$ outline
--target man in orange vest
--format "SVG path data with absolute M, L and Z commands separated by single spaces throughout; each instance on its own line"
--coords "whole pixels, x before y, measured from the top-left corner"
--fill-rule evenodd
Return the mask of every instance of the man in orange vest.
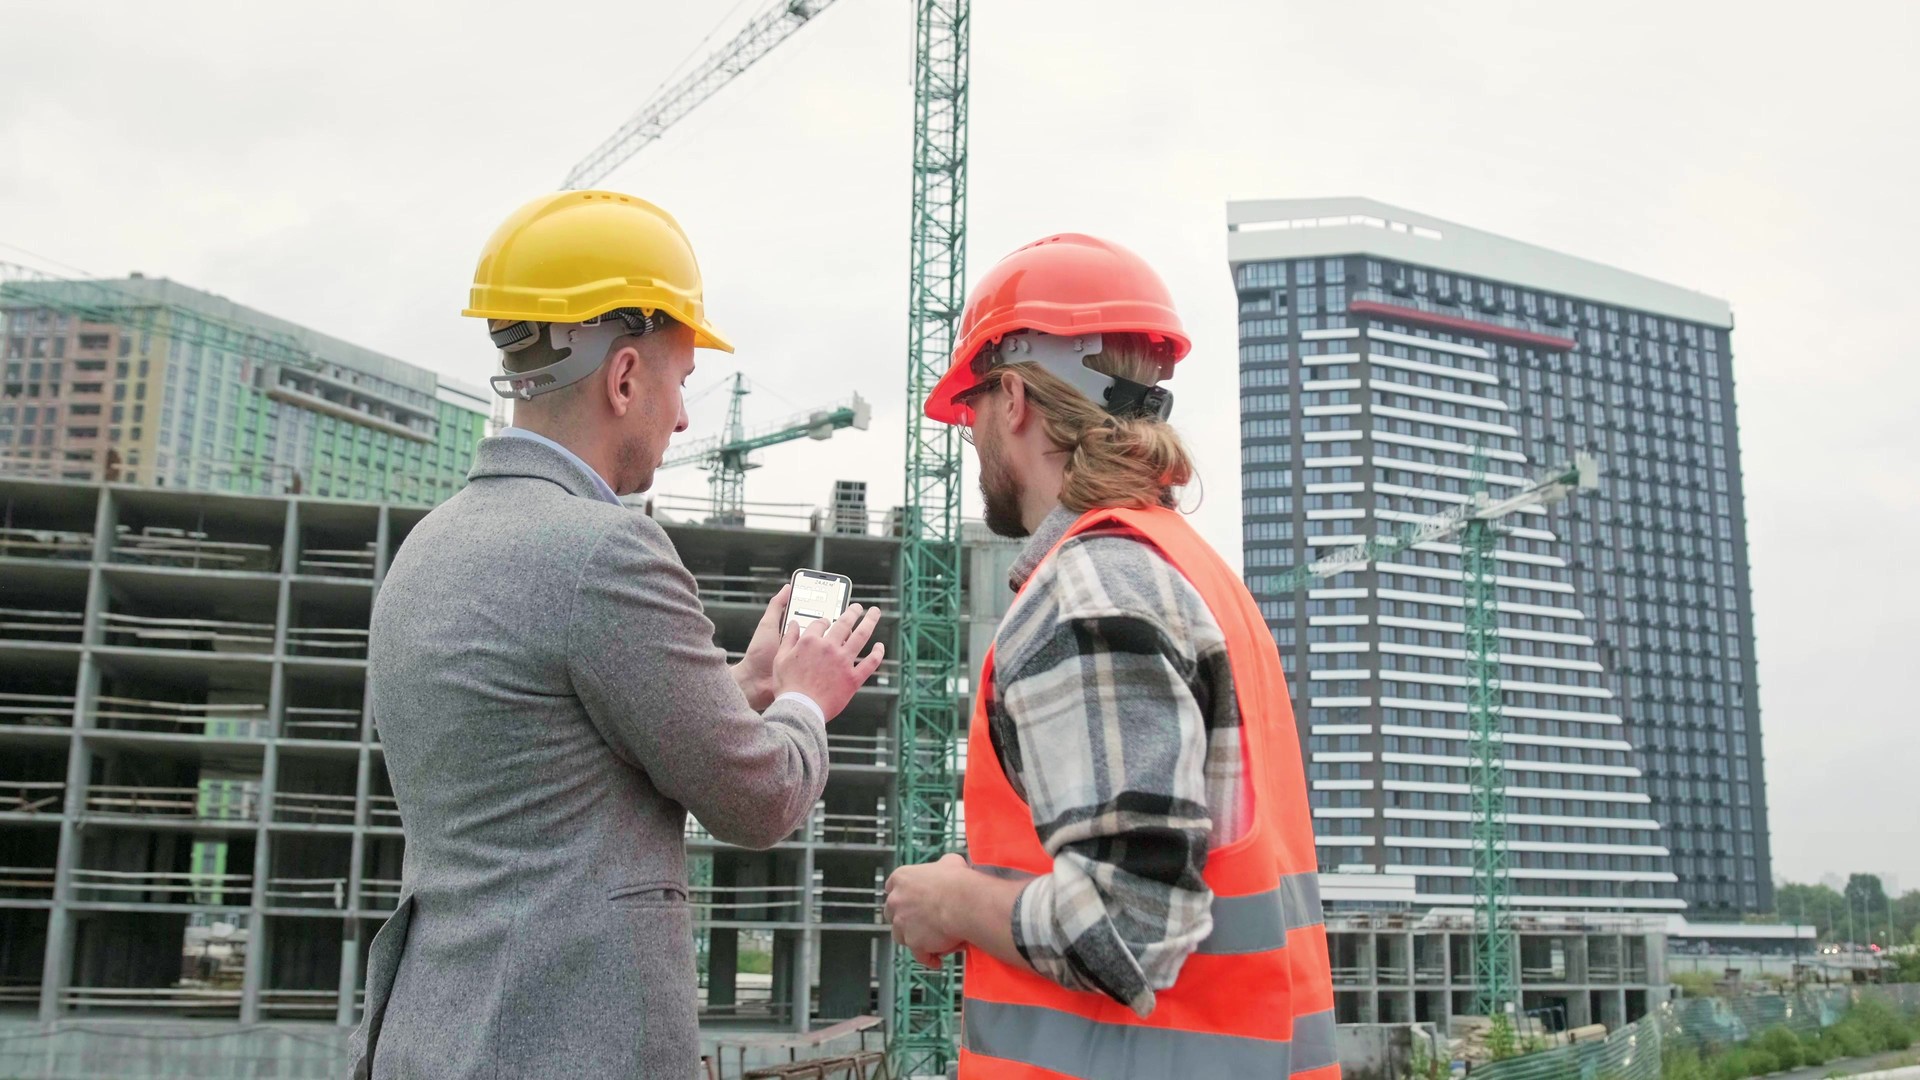
M 963 1078 L 1111 1080 L 1222 1076 L 1338 1080 L 1332 993 L 1308 800 L 1285 680 L 1270 631 L 1240 579 L 1172 507 L 1193 469 L 1168 416 L 1172 395 L 1160 385 L 1190 348 L 1164 283 L 1138 255 L 1109 242 L 1069 233 L 1024 246 L 991 269 L 968 299 L 953 366 L 924 405 L 929 418 L 963 426 L 979 457 L 986 522 L 997 534 L 1030 538 L 1010 575 L 1016 596 L 976 684 L 964 794 L 969 856 L 898 868 L 886 884 L 894 938 L 926 963 L 965 948 Z

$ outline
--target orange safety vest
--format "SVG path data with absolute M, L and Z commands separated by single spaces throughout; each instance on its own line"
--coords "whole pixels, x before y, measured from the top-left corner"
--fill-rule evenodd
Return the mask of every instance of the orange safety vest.
M 1177 512 L 1159 509 L 1097 509 L 1082 516 L 1061 539 L 1113 525 L 1155 546 L 1196 589 L 1224 633 L 1242 726 L 1243 750 L 1254 803 L 1249 833 L 1208 856 L 1203 878 L 1213 893 L 1211 934 L 1185 962 L 1174 986 L 1157 994 L 1156 1008 L 1146 1019 L 1101 993 L 1073 990 L 969 946 L 965 959 L 963 1080 L 1164 1080 L 1176 1077 L 1246 1077 L 1339 1080 L 1328 950 L 1318 894 L 1317 863 L 1305 783 L 1285 680 L 1271 633 L 1241 580 Z M 986 715 L 995 663 L 989 650 L 977 685 L 964 790 L 969 859 L 976 866 L 1039 875 L 1052 870 L 1026 803 L 1016 794 L 993 751 Z

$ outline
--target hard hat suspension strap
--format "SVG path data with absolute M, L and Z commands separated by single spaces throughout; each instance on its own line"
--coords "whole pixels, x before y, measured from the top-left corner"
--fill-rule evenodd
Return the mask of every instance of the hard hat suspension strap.
M 604 363 L 614 342 L 620 338 L 648 334 L 671 324 L 671 317 L 657 311 L 638 309 L 618 309 L 579 323 L 536 323 L 528 321 L 511 322 L 489 332 L 494 342 L 501 351 L 502 373 L 490 378 L 489 383 L 499 397 L 526 400 L 565 388 L 593 374 Z M 549 349 L 562 358 L 554 363 L 520 373 L 505 370 L 507 356 L 527 348 L 538 340 L 540 326 L 547 328 Z
M 1170 416 L 1173 398 L 1170 390 L 1112 376 L 1088 366 L 1087 361 L 1104 349 L 1103 335 L 1096 333 L 1069 336 L 1017 330 L 984 349 L 975 364 L 985 363 L 980 375 L 995 367 L 1018 362 L 1034 362 L 1066 382 L 1118 419 L 1149 418 L 1164 421 Z

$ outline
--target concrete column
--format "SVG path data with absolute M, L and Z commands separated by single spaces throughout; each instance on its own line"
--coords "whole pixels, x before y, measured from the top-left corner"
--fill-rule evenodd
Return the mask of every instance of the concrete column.
M 291 613 L 291 574 L 296 570 L 299 539 L 299 505 L 290 499 L 284 503 L 285 512 L 280 573 L 278 584 L 272 665 L 270 673 L 266 747 L 262 764 L 249 915 L 249 946 L 244 969 L 240 1019 L 245 1025 L 259 1022 L 260 998 L 271 948 L 266 922 L 267 888 L 271 868 L 269 823 L 272 817 L 278 767 L 277 738 L 280 731 L 284 694 L 284 669 L 287 635 Z
M 360 986 L 361 973 L 359 969 L 360 940 L 365 931 L 360 901 L 369 828 L 372 757 L 371 745 L 374 738 L 372 694 L 363 681 L 361 745 L 357 760 L 354 830 L 351 841 L 346 907 L 336 1024 L 349 1027 L 359 1020 L 356 999 Z M 377 517 L 372 597 L 376 599 L 389 562 L 388 546 L 391 535 L 390 507 L 382 506 Z
M 708 1005 L 732 1005 L 737 1003 L 736 986 L 737 982 L 739 930 L 729 927 L 715 927 L 710 930 L 708 961 Z M 712 880 L 716 898 L 728 895 L 724 890 L 736 884 L 737 864 L 733 858 L 722 858 L 716 853 L 712 869 Z M 738 918 L 732 909 L 715 909 L 715 917 L 724 921 Z
M 56 861 L 53 906 L 49 913 L 38 1018 L 48 1023 L 60 1017 L 60 996 L 69 983 L 72 967 L 73 933 L 71 873 L 79 858 L 81 838 L 74 823 L 84 811 L 90 760 L 84 731 L 92 726 L 94 704 L 98 689 L 98 672 L 91 653 L 103 638 L 101 616 L 106 607 L 107 595 L 101 567 L 110 559 L 118 511 L 110 489 L 102 485 L 97 499 L 94 540 L 84 617 L 81 655 L 76 684 L 76 704 L 73 712 L 64 803 Z
M 708 957 L 708 1005 L 732 1005 L 736 1003 L 736 985 L 738 954 L 738 929 L 717 927 L 712 929 Z
M 798 883 L 805 889 L 801 912 L 802 927 L 795 933 L 791 1006 L 795 1030 L 802 1032 L 809 1030 L 810 1022 L 815 946 L 819 933 L 816 898 L 812 891 L 814 868 L 813 828 L 810 820 L 805 829 Z

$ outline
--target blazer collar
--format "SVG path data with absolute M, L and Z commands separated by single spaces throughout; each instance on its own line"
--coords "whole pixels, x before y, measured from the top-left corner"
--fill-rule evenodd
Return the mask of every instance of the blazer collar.
M 573 495 L 598 501 L 600 497 L 592 480 L 581 467 L 551 448 L 533 440 L 503 436 L 483 438 L 477 447 L 474 462 L 468 475 L 469 481 L 487 477 L 527 477 L 553 482 Z

